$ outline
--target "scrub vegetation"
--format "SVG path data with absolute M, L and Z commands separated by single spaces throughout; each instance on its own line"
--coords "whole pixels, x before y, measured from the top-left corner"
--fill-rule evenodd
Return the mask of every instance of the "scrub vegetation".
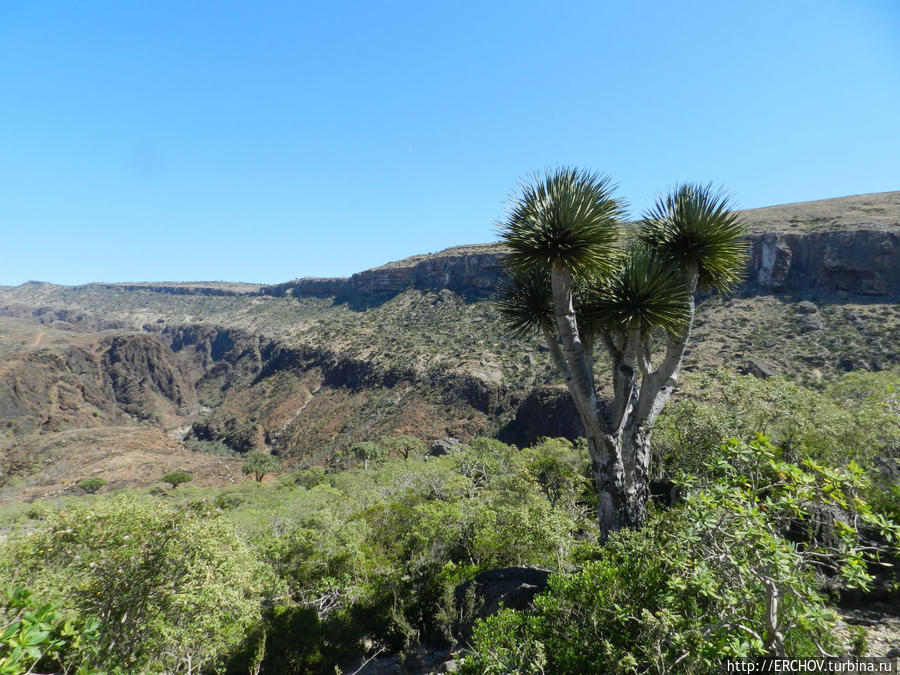
M 339 462 L 221 489 L 182 485 L 176 490 L 123 490 L 78 496 L 4 513 L 0 581 L 11 589 L 3 606 L 0 661 L 6 672 L 181 672 L 330 673 L 380 653 L 401 660 L 419 645 L 457 656 L 464 673 L 716 672 L 722 658 L 784 653 L 797 656 L 842 653 L 853 648 L 836 635 L 833 605 L 852 587 L 896 592 L 897 576 L 888 564 L 897 558 L 898 470 L 900 372 L 849 373 L 816 390 L 779 377 L 763 380 L 723 371 L 684 378 L 685 396 L 666 407 L 656 428 L 654 477 L 674 482 L 672 507 L 650 506 L 645 528 L 615 533 L 602 545 L 596 522 L 597 496 L 584 443 L 550 438 L 522 450 L 484 437 L 434 457 L 411 437 L 377 438 L 347 453 Z M 531 611 L 505 609 L 476 622 L 467 598 L 454 590 L 483 571 L 513 566 L 540 567 L 553 573 Z M 462 626 L 475 624 L 470 641 L 463 638 Z

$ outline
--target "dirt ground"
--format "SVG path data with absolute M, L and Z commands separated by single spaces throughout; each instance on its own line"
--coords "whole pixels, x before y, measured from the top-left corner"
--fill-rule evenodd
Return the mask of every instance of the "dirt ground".
M 189 451 L 181 441 L 157 427 L 146 425 L 125 426 L 70 430 L 32 435 L 19 440 L 0 452 L 0 467 L 13 476 L 0 491 L 0 504 L 15 501 L 32 501 L 51 498 L 75 491 L 75 483 L 84 478 L 96 476 L 104 478 L 108 483 L 101 491 L 162 485 L 159 479 L 167 472 L 181 470 L 191 473 L 195 486 L 224 486 L 248 480 L 241 470 L 242 460 Z

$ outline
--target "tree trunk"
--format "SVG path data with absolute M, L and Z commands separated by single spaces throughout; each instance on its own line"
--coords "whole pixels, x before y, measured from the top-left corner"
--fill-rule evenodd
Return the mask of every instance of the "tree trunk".
M 624 464 L 622 460 L 621 435 L 617 433 L 611 434 L 601 413 L 593 383 L 593 373 L 577 325 L 573 301 L 571 272 L 561 261 L 557 261 L 551 268 L 551 284 L 558 332 L 562 343 L 561 351 L 556 344 L 549 345 L 556 361 L 562 357 L 566 367 L 562 372 L 584 425 L 591 461 L 592 472 L 598 495 L 598 518 L 602 541 L 606 540 L 610 532 L 618 530 L 628 523 L 623 520 L 627 496 Z
M 562 344 L 562 351 L 567 367 L 568 387 L 586 427 L 600 425 L 600 411 L 593 383 L 593 373 L 589 368 L 584 346 L 578 330 L 573 301 L 571 271 L 560 261 L 556 261 L 551 268 L 551 284 L 557 328 Z
M 551 267 L 551 287 L 559 344 L 549 325 L 541 326 L 553 359 L 562 374 L 584 425 L 590 456 L 592 473 L 598 496 L 598 516 L 601 540 L 605 541 L 611 532 L 627 527 L 637 529 L 646 522 L 650 471 L 650 442 L 653 425 L 675 386 L 691 328 L 694 308 L 693 294 L 698 274 L 693 266 L 686 275 L 691 317 L 680 334 L 668 336 L 666 354 L 659 367 L 651 372 L 648 337 L 639 322 L 622 327 L 614 334 L 604 333 L 602 337 L 612 360 L 614 399 L 606 415 L 601 411 L 594 386 L 592 350 L 593 340 L 584 341 L 577 325 L 573 300 L 571 271 L 558 259 Z
M 650 480 L 651 433 L 642 428 L 629 424 L 626 428 L 622 438 L 622 452 L 625 476 L 626 494 L 625 507 L 625 526 L 636 529 L 643 526 L 646 520 L 647 510 L 647 502 L 650 496 L 649 484 Z
M 779 616 L 779 602 L 782 594 L 773 579 L 763 579 L 766 591 L 766 616 L 767 636 L 764 648 L 769 656 L 783 657 L 785 653 L 784 644 L 784 637 L 780 629 Z

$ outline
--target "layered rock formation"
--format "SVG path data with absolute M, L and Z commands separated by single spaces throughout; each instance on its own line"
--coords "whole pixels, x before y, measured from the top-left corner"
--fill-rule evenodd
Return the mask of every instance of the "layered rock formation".
M 900 293 L 900 225 L 892 227 L 871 225 L 840 232 L 787 233 L 772 232 L 751 236 L 751 254 L 744 291 L 763 290 L 782 292 L 792 290 L 810 290 L 828 292 L 842 291 L 859 295 L 878 296 L 894 296 Z
M 900 191 L 762 208 L 741 212 L 748 226 L 751 255 L 741 293 L 801 291 L 817 294 L 840 292 L 879 297 L 900 295 Z M 358 273 L 346 279 L 302 279 L 260 289 L 260 293 L 280 296 L 287 294 L 350 299 L 366 296 L 394 295 L 407 289 L 432 290 L 448 289 L 464 295 L 485 296 L 495 292 L 505 278 L 502 260 L 504 248 L 497 243 L 450 248 L 432 255 L 416 256 Z
M 421 290 L 436 290 L 447 289 L 465 295 L 486 296 L 496 291 L 505 275 L 502 264 L 502 248 L 495 244 L 453 247 L 432 255 L 417 256 L 357 273 L 348 278 L 306 278 L 261 288 L 259 293 L 281 297 L 286 295 L 321 297 L 334 297 L 345 300 L 369 296 L 392 296 L 410 288 Z
M 70 427 L 90 427 L 122 422 L 129 418 L 160 423 L 194 412 L 197 404 L 194 386 L 167 345 L 155 336 L 140 334 L 122 334 L 101 339 L 97 342 L 39 347 L 12 356 L 0 362 L 0 417 L 21 432 L 38 427 L 47 430 Z

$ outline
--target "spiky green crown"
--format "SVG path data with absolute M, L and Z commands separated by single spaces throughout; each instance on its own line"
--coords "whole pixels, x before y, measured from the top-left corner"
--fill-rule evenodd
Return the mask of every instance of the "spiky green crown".
M 600 272 L 610 269 L 614 263 L 616 248 L 626 210 L 625 202 L 614 196 L 615 186 L 608 176 L 572 168 L 562 168 L 534 178 L 532 182 L 521 186 L 521 194 L 513 200 L 506 222 L 500 228 L 502 239 L 511 251 L 506 257 L 506 265 L 513 270 L 524 270 L 533 268 L 546 270 L 558 260 L 575 272 L 590 271 Z
M 519 337 L 527 335 L 545 326 L 550 326 L 553 321 L 553 302 L 549 275 L 538 268 L 512 273 L 508 282 L 501 288 L 497 303 L 502 320 L 515 336 Z
M 675 263 L 683 270 L 696 267 L 699 287 L 730 291 L 741 279 L 747 263 L 748 242 L 744 239 L 746 231 L 737 214 L 732 209 L 728 195 L 723 190 L 714 190 L 711 184 L 685 184 L 677 187 L 667 195 L 658 199 L 654 207 L 645 213 L 638 238 L 657 256 Z
M 504 323 L 515 336 L 524 336 L 544 327 L 554 327 L 555 319 L 550 274 L 545 270 L 533 268 L 522 271 L 512 271 L 509 280 L 501 287 L 497 300 L 498 310 Z M 597 276 L 584 277 L 576 274 L 573 278 L 573 299 L 578 326 L 590 325 L 583 311 L 593 293 L 592 288 L 599 283 Z
M 617 269 L 605 277 L 595 286 L 585 302 L 584 314 L 587 319 L 600 328 L 608 330 L 637 325 L 643 330 L 657 328 L 676 333 L 690 318 L 687 288 L 681 271 L 670 262 L 655 256 L 651 250 L 640 243 L 632 246 Z

